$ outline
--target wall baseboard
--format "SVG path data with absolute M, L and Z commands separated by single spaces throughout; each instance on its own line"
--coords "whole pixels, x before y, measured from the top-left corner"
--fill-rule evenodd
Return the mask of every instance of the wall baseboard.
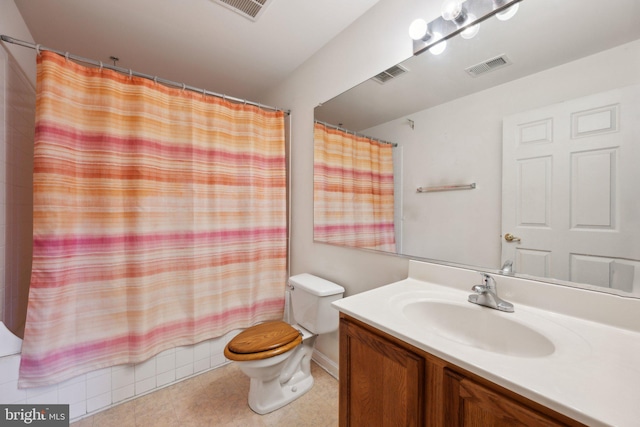
M 339 365 L 334 361 L 319 351 L 314 349 L 313 353 L 312 358 L 318 365 L 326 371 L 332 376 L 337 379 L 339 379 Z

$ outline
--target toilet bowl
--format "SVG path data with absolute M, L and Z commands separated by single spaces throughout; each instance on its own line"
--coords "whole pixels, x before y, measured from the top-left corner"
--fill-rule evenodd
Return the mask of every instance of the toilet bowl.
M 332 301 L 341 298 L 345 289 L 336 284 L 309 274 L 293 275 L 289 280 L 293 317 L 298 323 L 291 325 L 283 321 L 264 322 L 246 329 L 229 342 L 224 351 L 225 357 L 237 363 L 239 367 L 250 379 L 248 403 L 251 409 L 258 414 L 265 414 L 278 409 L 303 395 L 313 386 L 310 364 L 317 334 L 330 332 L 338 329 L 338 312 L 330 305 Z

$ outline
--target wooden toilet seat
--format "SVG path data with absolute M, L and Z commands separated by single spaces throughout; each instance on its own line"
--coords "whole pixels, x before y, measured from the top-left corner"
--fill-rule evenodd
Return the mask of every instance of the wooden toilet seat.
M 224 351 L 225 357 L 231 360 L 238 361 L 257 360 L 269 358 L 286 352 L 299 345 L 302 341 L 302 333 L 284 321 L 272 321 L 256 325 L 245 330 L 239 334 L 228 343 Z

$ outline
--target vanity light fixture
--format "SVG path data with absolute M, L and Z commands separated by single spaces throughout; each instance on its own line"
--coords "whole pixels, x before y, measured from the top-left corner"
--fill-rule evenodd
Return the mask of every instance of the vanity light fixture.
M 414 56 L 428 50 L 435 54 L 442 53 L 446 47 L 446 40 L 458 34 L 463 38 L 470 39 L 476 36 L 479 31 L 479 24 L 494 15 L 503 20 L 511 18 L 517 11 L 520 2 L 525 0 L 445 0 L 441 8 L 441 16 L 430 22 L 420 19 L 413 20 L 409 28 L 409 33 L 413 41 Z

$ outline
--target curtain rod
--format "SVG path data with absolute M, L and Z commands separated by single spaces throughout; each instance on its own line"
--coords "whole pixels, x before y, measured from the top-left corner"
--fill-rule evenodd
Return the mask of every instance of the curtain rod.
M 266 105 L 209 91 L 205 89 L 198 88 L 181 83 L 134 71 L 113 65 L 105 64 L 101 61 L 98 61 L 74 55 L 54 49 L 13 38 L 6 35 L 0 35 L 0 40 L 9 43 L 28 48 L 35 49 L 38 53 L 42 50 L 50 51 L 75 61 L 90 64 L 97 67 L 106 68 L 124 74 L 143 78 L 155 81 L 154 82 L 187 90 L 221 98 L 240 103 L 256 106 L 260 108 L 277 111 L 282 111 L 289 116 L 291 110 L 286 110 L 279 108 Z
M 393 147 L 397 147 L 399 144 L 395 143 L 376 138 L 363 134 L 343 128 L 318 120 L 314 120 L 314 122 L 328 127 L 334 129 L 342 131 L 348 134 L 353 134 L 354 136 L 358 136 L 370 139 L 380 143 L 392 145 Z

